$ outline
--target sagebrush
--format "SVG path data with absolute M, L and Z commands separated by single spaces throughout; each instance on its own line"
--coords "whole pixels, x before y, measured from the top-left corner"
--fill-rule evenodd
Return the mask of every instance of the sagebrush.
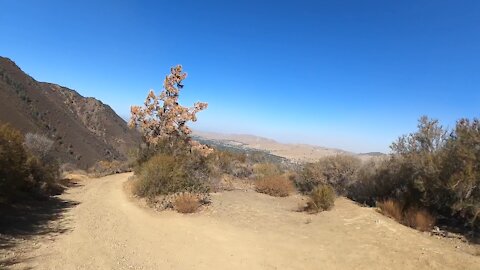
M 350 187 L 356 180 L 356 174 L 362 162 L 357 158 L 350 155 L 339 154 L 339 155 L 325 157 L 314 163 L 307 163 L 300 172 L 295 184 L 300 191 L 304 193 L 309 193 L 316 187 L 320 185 L 329 185 L 333 187 L 339 195 L 340 194 L 345 195 Z
M 370 167 L 359 170 L 358 179 L 349 191 L 349 197 L 355 200 L 370 204 L 376 201 L 391 199 L 398 201 L 407 209 L 414 208 L 425 209 L 433 213 L 463 221 L 467 225 L 474 228 L 480 228 L 480 123 L 478 119 L 471 120 L 465 119 L 459 120 L 453 130 L 448 130 L 442 127 L 438 121 L 423 117 L 419 120 L 418 131 L 400 138 L 392 144 L 392 154 L 387 158 Z
M 289 195 L 293 192 L 294 188 L 293 184 L 286 176 L 282 175 L 277 175 L 273 176 L 267 176 L 262 178 L 255 181 L 255 191 L 277 197 L 285 197 Z
M 59 163 L 51 156 L 51 152 L 53 142 L 42 134 L 32 134 L 28 136 L 28 141 L 25 141 L 24 137 L 19 131 L 7 124 L 4 124 L 0 126 L 0 202 L 4 202 L 14 200 L 21 200 L 27 196 L 43 197 L 59 193 L 62 189 L 58 183 L 60 176 Z
M 317 213 L 317 212 L 330 210 L 334 206 L 336 195 L 334 189 L 328 185 L 320 185 L 316 187 L 309 193 L 307 203 L 305 210 L 312 213 Z
M 190 172 L 196 168 L 190 168 L 190 161 L 180 157 L 176 157 L 168 155 L 158 154 L 141 165 L 137 172 L 137 179 L 134 188 L 134 193 L 142 197 L 152 197 L 187 191 L 192 192 L 208 192 L 209 188 L 206 182 L 202 181 L 202 177 L 194 177 L 195 172 Z

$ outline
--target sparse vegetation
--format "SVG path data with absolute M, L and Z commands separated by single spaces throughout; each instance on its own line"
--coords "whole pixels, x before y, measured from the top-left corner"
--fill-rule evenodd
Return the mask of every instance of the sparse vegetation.
M 0 201 L 19 200 L 27 196 L 46 196 L 57 193 L 61 190 L 58 184 L 59 176 L 59 165 L 50 155 L 51 144 L 48 138 L 37 134 L 28 136 L 29 140 L 26 143 L 21 133 L 7 124 L 0 125 Z M 35 142 L 46 142 L 44 144 Z
M 177 194 L 173 202 L 173 207 L 177 212 L 182 213 L 193 213 L 197 211 L 197 210 L 201 205 L 200 201 L 197 195 L 192 193 L 186 192 L 182 192 L 184 193 Z
M 330 210 L 334 205 L 336 195 L 334 190 L 331 186 L 327 185 L 319 185 L 310 192 L 305 210 L 311 213 L 317 213 L 317 212 Z
M 0 125 L 0 191 L 2 200 L 5 200 L 12 196 L 12 194 L 25 188 L 27 184 L 27 178 L 29 174 L 27 162 L 28 157 L 23 145 L 23 138 L 20 132 L 16 130 L 7 124 Z
M 185 159 L 177 158 L 173 156 L 158 154 L 143 164 L 136 172 L 138 177 L 134 189 L 135 194 L 142 197 L 154 197 L 158 195 L 165 195 L 174 193 L 187 191 L 192 192 L 207 192 L 208 188 L 207 183 L 196 177 L 192 177 L 189 173 L 193 170 L 188 168 L 189 164 Z
M 24 143 L 26 148 L 33 154 L 39 158 L 43 160 L 47 159 L 50 152 L 53 146 L 54 142 L 54 141 L 50 139 L 43 135 L 39 134 L 27 133 L 25 136 L 25 141 Z
M 479 228 L 480 200 L 480 150 L 480 123 L 478 119 L 471 121 L 467 119 L 462 119 L 457 122 L 455 129 L 448 131 L 441 126 L 438 121 L 422 117 L 419 122 L 418 131 L 407 136 L 400 137 L 391 147 L 393 152 L 388 158 L 374 163 L 370 163 L 359 170 L 358 179 L 349 191 L 349 196 L 355 200 L 364 203 L 371 204 L 376 201 L 382 201 L 391 199 L 401 203 L 403 212 L 408 213 L 409 209 L 426 209 L 418 213 L 419 219 L 426 219 L 428 225 L 432 219 L 424 213 L 433 213 L 463 221 L 472 228 Z M 410 213 L 409 224 L 423 223 L 423 221 L 415 222 L 417 214 Z M 425 226 L 420 224 L 414 226 L 424 230 Z
M 435 217 L 428 212 L 428 211 L 424 209 L 420 209 L 413 207 L 406 210 L 399 202 L 389 199 L 384 201 L 376 203 L 381 213 L 405 225 L 421 231 L 431 231 L 436 221 Z
M 421 210 L 414 208 L 410 208 L 412 209 L 407 210 L 404 215 L 404 221 L 406 225 L 416 229 L 420 231 L 431 231 L 435 225 L 436 221 L 435 217 L 425 210 Z
M 271 176 L 280 175 L 282 172 L 278 164 L 270 163 L 258 163 L 253 166 L 254 176 L 258 179 Z
M 335 156 L 330 156 L 320 159 L 318 162 L 306 164 L 301 171 L 300 174 L 295 183 L 299 190 L 304 193 L 309 193 L 316 187 L 321 184 L 326 184 L 332 186 L 338 194 L 346 195 L 348 189 L 354 182 L 356 178 L 356 174 L 361 164 L 360 160 L 358 158 L 348 155 L 337 155 Z
M 293 192 L 294 188 L 293 184 L 286 176 L 282 175 L 274 175 L 270 176 L 266 176 L 255 181 L 255 191 L 277 197 L 285 197 L 289 195 Z
M 402 223 L 403 221 L 403 215 L 402 206 L 396 201 L 390 199 L 380 202 L 377 203 L 377 206 L 380 210 L 382 214 L 388 217 L 395 219 L 397 222 Z
M 209 164 L 213 171 L 217 173 L 217 175 L 226 174 L 231 175 L 238 178 L 246 178 L 250 177 L 253 173 L 253 171 L 251 163 L 248 159 L 246 154 L 242 153 L 215 149 L 215 151 L 210 155 L 208 160 Z

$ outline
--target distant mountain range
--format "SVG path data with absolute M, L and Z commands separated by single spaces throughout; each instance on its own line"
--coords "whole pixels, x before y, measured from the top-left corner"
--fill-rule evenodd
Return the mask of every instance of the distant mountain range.
M 193 135 L 207 143 L 209 142 L 215 146 L 222 145 L 225 147 L 241 149 L 250 149 L 263 151 L 275 156 L 298 162 L 314 162 L 323 157 L 341 154 L 346 154 L 356 156 L 362 160 L 385 155 L 384 153 L 377 152 L 357 154 L 339 149 L 303 144 L 289 144 L 281 143 L 271 139 L 251 135 L 235 134 L 227 134 L 199 131 L 194 131 Z
M 14 62 L 7 58 L 0 56 L 0 123 L 8 123 L 25 133 L 38 133 L 43 134 L 55 141 L 54 148 L 55 156 L 59 158 L 62 162 L 75 164 L 80 168 L 87 168 L 100 160 L 125 160 L 129 149 L 136 146 L 140 141 L 140 137 L 137 132 L 128 128 L 126 122 L 113 111 L 109 106 L 94 98 L 87 98 L 82 96 L 75 91 L 52 83 L 39 82 L 22 71 Z

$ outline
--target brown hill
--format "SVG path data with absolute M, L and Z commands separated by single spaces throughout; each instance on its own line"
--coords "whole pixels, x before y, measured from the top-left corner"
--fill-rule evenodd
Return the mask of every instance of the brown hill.
M 85 98 L 73 90 L 55 84 L 39 82 L 26 74 L 12 61 L 8 58 L 0 57 L 0 122 L 6 122 L 26 133 L 28 132 L 44 134 L 55 141 L 54 151 L 56 156 L 64 163 L 71 163 L 76 165 L 80 168 L 86 168 L 101 160 L 125 160 L 129 149 L 137 144 L 140 138 L 136 131 L 130 130 L 123 119 L 118 116 L 109 106 L 93 98 Z
M 232 146 L 239 148 L 246 148 L 259 150 L 267 152 L 277 156 L 289 159 L 293 161 L 302 162 L 313 162 L 317 161 L 321 158 L 328 156 L 332 156 L 340 154 L 354 155 L 363 160 L 367 160 L 371 158 L 384 156 L 384 154 L 377 152 L 357 154 L 339 149 L 305 144 L 295 144 L 281 143 L 271 139 L 251 135 L 235 134 L 226 134 L 210 132 L 207 132 L 195 130 L 194 135 L 200 138 L 208 140 L 213 140 L 220 144 Z

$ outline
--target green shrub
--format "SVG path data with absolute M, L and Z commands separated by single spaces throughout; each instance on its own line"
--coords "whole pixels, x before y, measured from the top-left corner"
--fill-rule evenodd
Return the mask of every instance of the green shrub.
M 430 189 L 433 196 L 431 204 L 439 201 L 449 207 L 453 214 L 468 221 L 469 225 L 480 228 L 480 119 L 475 119 L 471 121 L 467 119 L 462 119 L 457 122 L 455 130 L 451 134 L 445 145 L 444 150 L 440 158 L 443 159 L 439 181 Z
M 24 145 L 29 154 L 28 163 L 31 178 L 34 182 L 35 189 L 39 190 L 43 194 L 53 195 L 61 192 L 62 188 L 59 186 L 58 181 L 60 177 L 60 166 L 58 161 L 53 157 L 52 152 L 54 141 L 44 135 L 35 133 L 26 133 Z
M 28 156 L 23 146 L 23 137 L 21 133 L 7 124 L 0 125 L 0 199 L 6 200 L 9 196 L 13 195 L 13 193 L 26 188 L 27 184 L 27 179 L 29 174 L 29 170 L 27 162 Z
M 348 197 L 360 203 L 375 206 L 376 202 L 385 200 L 391 198 L 399 198 L 404 189 L 404 183 L 401 177 L 397 177 L 401 170 L 401 165 L 395 158 L 383 158 L 385 159 L 370 160 L 361 166 L 358 171 L 356 180 L 348 189 Z
M 419 120 L 418 131 L 400 138 L 391 145 L 392 153 L 389 158 L 382 160 L 373 166 L 361 168 L 357 175 L 358 179 L 349 190 L 349 197 L 357 201 L 372 204 L 372 202 L 392 199 L 401 203 L 405 209 L 425 209 L 429 212 L 456 219 L 476 228 L 480 227 L 480 125 L 479 119 L 470 120 L 464 119 L 459 120 L 454 130 L 450 131 L 444 129 L 438 121 L 423 117 Z
M 51 150 L 53 142 L 44 136 L 37 134 L 29 134 L 26 142 L 20 132 L 8 125 L 0 125 L 0 201 L 19 200 L 26 196 L 45 196 L 57 194 L 63 189 L 57 184 L 60 177 L 59 166 L 58 162 L 51 156 Z
M 306 208 L 307 211 L 316 213 L 317 212 L 329 210 L 334 206 L 335 197 L 336 197 L 334 189 L 328 185 L 321 185 L 316 187 L 310 192 Z
M 35 156 L 29 156 L 27 163 L 29 168 L 30 178 L 33 182 L 33 188 L 39 192 L 40 192 L 40 195 L 55 195 L 60 194 L 63 190 L 59 183 L 60 175 L 60 167 L 58 162 L 54 160 L 47 163 L 43 161 Z
M 154 197 L 158 195 L 165 195 L 174 193 L 187 191 L 192 192 L 208 192 L 208 174 L 206 166 L 197 160 L 200 157 L 190 156 L 173 156 L 162 154 L 158 154 L 142 164 L 139 168 L 136 173 L 138 177 L 134 188 L 134 192 L 141 197 Z
M 319 167 L 314 163 L 307 163 L 300 169 L 296 177 L 294 177 L 294 183 L 296 187 L 301 193 L 306 194 L 310 193 L 313 189 L 321 184 L 323 180 L 323 175 Z

